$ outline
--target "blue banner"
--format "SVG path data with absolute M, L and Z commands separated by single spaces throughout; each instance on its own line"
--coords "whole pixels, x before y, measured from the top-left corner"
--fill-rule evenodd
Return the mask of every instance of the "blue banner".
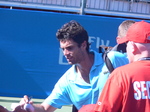
M 115 46 L 116 42 L 117 31 L 118 25 L 126 19 L 120 18 L 107 17 L 99 16 L 81 15 L 57 13 L 40 11 L 33 11 L 9 9 L 0 9 L 0 96 L 10 96 L 21 97 L 26 94 L 35 98 L 46 98 L 51 92 L 55 84 L 65 71 L 70 67 L 67 63 L 59 47 L 59 43 L 56 38 L 56 33 L 59 28 L 65 23 L 71 20 L 75 20 L 79 22 L 88 32 L 89 36 L 89 40 L 91 43 L 91 49 L 99 51 L 98 50 L 99 45 Z

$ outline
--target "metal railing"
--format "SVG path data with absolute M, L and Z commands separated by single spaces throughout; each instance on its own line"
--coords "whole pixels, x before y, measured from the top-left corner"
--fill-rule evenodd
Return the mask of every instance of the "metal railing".
M 129 16 L 133 15 L 137 16 L 137 14 L 141 16 L 145 15 L 144 16 L 144 17 L 149 18 L 150 12 L 150 0 L 0 0 L 0 6 L 5 6 L 18 7 L 31 8 L 42 9 L 51 10 L 62 11 L 75 12 L 80 14 L 84 14 L 88 13 L 93 14 L 101 14 L 112 15 L 117 15 L 119 14 Z

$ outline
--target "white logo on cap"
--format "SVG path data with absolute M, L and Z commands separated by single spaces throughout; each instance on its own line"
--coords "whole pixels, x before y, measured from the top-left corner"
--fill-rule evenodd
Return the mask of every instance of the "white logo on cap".
M 103 103 L 99 102 L 98 101 L 98 105 L 101 105 Z

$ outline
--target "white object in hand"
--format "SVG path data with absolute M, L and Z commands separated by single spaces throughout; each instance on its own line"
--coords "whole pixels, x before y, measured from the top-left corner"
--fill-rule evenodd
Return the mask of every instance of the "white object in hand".
M 24 109 L 28 112 L 34 112 L 34 108 L 31 104 L 27 103 L 24 105 Z

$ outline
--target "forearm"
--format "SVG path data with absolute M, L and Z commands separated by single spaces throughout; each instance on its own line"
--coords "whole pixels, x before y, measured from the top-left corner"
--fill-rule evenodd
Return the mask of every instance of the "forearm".
M 54 112 L 57 108 L 50 106 L 52 105 L 46 104 L 36 104 L 32 105 L 34 106 L 34 112 Z
M 57 108 L 54 107 L 48 104 L 43 103 L 41 104 L 33 104 L 33 102 L 29 100 L 28 96 L 26 95 L 21 99 L 20 104 L 20 105 L 24 107 L 24 109 L 30 112 L 54 112 Z

